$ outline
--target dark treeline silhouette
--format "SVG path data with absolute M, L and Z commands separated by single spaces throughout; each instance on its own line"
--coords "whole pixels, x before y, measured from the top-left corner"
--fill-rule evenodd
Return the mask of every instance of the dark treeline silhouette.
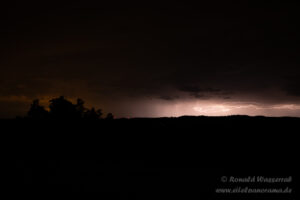
M 87 109 L 84 105 L 84 101 L 79 99 L 74 104 L 63 97 L 59 97 L 51 100 L 47 109 L 40 105 L 38 100 L 33 101 L 27 116 L 28 119 L 90 119 L 86 120 L 49 120 L 0 120 L 2 131 L 0 135 L 3 142 L 4 156 L 10 157 L 9 162 L 4 162 L 2 181 L 8 185 L 12 185 L 9 190 L 12 194 L 17 191 L 22 195 L 26 192 L 58 195 L 64 193 L 92 192 L 102 199 L 196 199 L 200 199 L 203 193 L 210 199 L 231 199 L 232 196 L 219 195 L 214 192 L 216 188 L 231 186 L 220 181 L 223 176 L 247 177 L 252 176 L 281 177 L 293 176 L 292 185 L 284 185 L 293 188 L 297 183 L 298 165 L 298 137 L 300 118 L 289 117 L 237 116 L 217 117 L 195 116 L 186 116 L 174 118 L 147 118 L 113 119 L 113 115 L 109 114 L 103 118 L 101 110 L 93 108 Z M 292 195 L 282 194 L 283 199 L 292 199 Z M 235 199 L 248 199 L 242 194 Z M 256 194 L 253 198 L 262 198 L 261 194 Z M 274 199 L 276 194 L 266 196 Z
M 81 99 L 77 99 L 77 103 L 75 104 L 68 100 L 63 96 L 58 97 L 60 98 L 55 98 L 51 100 L 50 99 L 49 110 L 48 112 L 44 107 L 39 104 L 39 99 L 34 100 L 27 114 L 26 118 L 31 119 L 44 120 L 48 119 L 67 120 L 79 120 L 83 119 L 88 120 L 96 120 L 103 119 L 103 114 L 101 109 L 95 109 L 93 106 L 90 110 L 84 106 L 84 101 Z M 114 119 L 114 117 L 112 113 L 108 113 L 106 117 L 104 119 L 110 120 Z

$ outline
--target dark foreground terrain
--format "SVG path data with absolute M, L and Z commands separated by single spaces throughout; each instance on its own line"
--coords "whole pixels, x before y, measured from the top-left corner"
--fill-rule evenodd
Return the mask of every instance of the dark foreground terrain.
M 2 174 L 2 182 L 6 184 L 4 190 L 11 195 L 37 195 L 41 198 L 65 194 L 70 195 L 78 195 L 83 192 L 88 192 L 85 196 L 92 193 L 101 199 L 199 199 L 203 198 L 214 199 L 250 199 L 254 198 L 267 199 L 294 199 L 297 192 L 298 173 L 299 169 L 298 160 L 298 139 L 300 118 L 275 118 L 236 116 L 229 117 L 193 117 L 146 119 L 126 119 L 91 121 L 59 121 L 1 120 L 1 137 L 4 159 Z M 231 193 L 217 189 L 232 188 L 247 188 L 293 189 L 292 194 L 280 192 L 243 193 L 239 192 Z M 276 183 L 241 182 L 234 182 L 232 178 L 257 178 L 260 176 L 272 178 L 291 177 L 292 181 Z

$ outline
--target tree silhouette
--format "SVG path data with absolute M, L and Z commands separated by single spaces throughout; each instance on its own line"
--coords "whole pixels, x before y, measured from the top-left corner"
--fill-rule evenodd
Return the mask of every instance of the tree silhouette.
M 114 118 L 114 117 L 112 113 L 108 113 L 105 119 L 108 120 L 113 120 Z
M 84 117 L 84 113 L 85 113 L 87 109 L 84 107 L 84 101 L 81 99 L 77 99 L 77 104 L 75 106 L 77 114 L 79 118 L 83 118 Z
M 83 99 L 77 99 L 77 103 L 75 104 L 64 98 L 64 96 L 60 96 L 59 98 L 55 98 L 49 101 L 50 103 L 49 108 L 49 112 L 44 109 L 45 108 L 39 105 L 39 101 L 38 99 L 34 100 L 27 114 L 27 117 L 31 119 L 52 119 L 67 120 L 71 119 L 72 120 L 76 119 L 95 120 L 100 120 L 103 114 L 101 109 L 97 109 L 93 108 L 89 109 L 85 108 Z M 113 116 L 110 112 L 106 117 L 106 119 L 113 119 Z
M 84 119 L 93 120 L 101 119 L 102 114 L 102 110 L 101 109 L 95 110 L 95 108 L 91 108 L 91 109 L 86 111 L 84 115 Z
M 29 118 L 34 119 L 45 119 L 49 117 L 49 113 L 45 110 L 43 106 L 40 106 L 39 101 L 38 99 L 35 99 L 31 105 L 31 106 L 27 114 Z
M 52 118 L 57 119 L 79 119 L 80 117 L 76 109 L 76 106 L 69 101 L 64 98 L 64 96 L 61 96 L 61 97 L 50 100 L 50 104 L 49 106 L 50 110 L 50 114 Z

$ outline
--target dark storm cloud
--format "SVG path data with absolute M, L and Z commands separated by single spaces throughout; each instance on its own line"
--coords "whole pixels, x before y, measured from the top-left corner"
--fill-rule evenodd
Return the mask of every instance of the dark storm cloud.
M 252 1 L 234 2 L 204 3 L 200 5 L 184 3 L 178 4 L 142 5 L 129 5 L 128 3 L 117 5 L 91 4 L 74 1 L 70 4 L 61 2 L 57 5 L 54 1 L 51 5 L 41 2 L 37 4 L 8 2 L 1 13 L 0 63 L 1 67 L 0 82 L 0 97 L 7 99 L 24 96 L 30 99 L 41 96 L 64 95 L 85 97 L 94 102 L 123 102 L 125 98 L 140 99 L 161 99 L 167 102 L 194 99 L 254 100 L 261 102 L 299 102 L 299 52 L 298 11 L 297 6 L 286 3 L 262 3 L 256 4 Z
M 163 95 L 159 97 L 160 99 L 168 101 L 172 101 L 180 98 L 178 97 L 180 96 L 173 96 L 167 95 Z
M 285 88 L 285 89 L 288 95 L 296 96 L 300 96 L 300 94 L 299 89 L 300 89 L 299 85 L 290 85 Z
M 300 84 L 291 84 L 287 86 L 286 85 L 285 91 L 286 91 L 288 95 L 296 96 L 300 96 Z
M 207 87 L 209 88 L 202 88 L 196 85 L 182 85 L 184 86 L 180 86 L 179 90 L 182 91 L 192 93 L 218 93 L 222 90 L 214 88 Z
M 286 78 L 286 84 L 283 88 L 283 89 L 286 93 L 288 95 L 293 96 L 300 97 L 300 83 L 299 76 L 292 75 Z
M 187 93 L 191 96 L 197 98 L 207 98 L 210 96 L 208 95 L 213 95 L 215 97 L 222 92 L 220 91 L 222 90 L 218 89 L 209 87 L 205 88 L 201 87 L 197 85 L 182 85 L 178 87 L 179 91 L 182 91 Z

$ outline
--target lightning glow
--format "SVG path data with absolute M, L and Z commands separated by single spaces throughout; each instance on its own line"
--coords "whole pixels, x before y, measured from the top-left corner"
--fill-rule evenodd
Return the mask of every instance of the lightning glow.
M 145 102 L 137 109 L 140 113 L 132 113 L 136 116 L 141 117 L 175 117 L 187 115 L 194 116 L 199 116 L 203 115 L 208 116 L 221 116 L 238 115 L 261 116 L 293 116 L 300 117 L 300 104 L 265 104 L 253 102 L 232 102 L 210 101 L 188 101 L 166 102 L 158 101 L 154 102 L 152 101 L 150 102 Z M 145 110 L 148 111 L 146 116 L 145 114 Z M 134 105 L 137 106 L 137 104 Z

